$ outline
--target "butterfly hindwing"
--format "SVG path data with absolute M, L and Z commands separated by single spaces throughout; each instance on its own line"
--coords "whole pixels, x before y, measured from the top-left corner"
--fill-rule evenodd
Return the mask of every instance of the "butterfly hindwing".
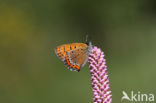
M 67 63 L 70 70 L 71 69 L 79 71 L 86 63 L 88 59 L 88 53 L 87 52 L 88 48 L 84 47 L 80 47 L 82 48 L 78 48 L 74 50 L 67 52 L 67 59 L 66 57 L 65 62 L 70 62 L 68 63 Z

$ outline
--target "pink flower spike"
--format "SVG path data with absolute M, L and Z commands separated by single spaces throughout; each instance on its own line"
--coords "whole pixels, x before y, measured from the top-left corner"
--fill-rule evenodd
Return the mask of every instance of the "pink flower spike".
M 112 97 L 109 85 L 109 80 L 107 71 L 106 60 L 104 58 L 104 51 L 103 53 L 99 47 L 98 49 L 95 45 L 90 52 L 89 58 L 88 61 L 90 65 L 89 68 L 90 68 L 90 72 L 92 84 L 93 91 L 92 89 L 94 96 L 93 94 L 93 99 L 94 103 L 112 103 Z

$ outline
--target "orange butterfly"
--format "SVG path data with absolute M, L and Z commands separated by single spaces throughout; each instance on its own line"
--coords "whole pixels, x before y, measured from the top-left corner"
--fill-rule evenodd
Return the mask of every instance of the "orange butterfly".
M 69 69 L 72 71 L 72 70 L 77 71 L 79 72 L 81 68 L 85 65 L 88 59 L 89 54 L 92 47 L 91 42 L 87 43 L 78 43 L 64 44 L 57 47 L 56 47 L 55 51 L 57 55 L 65 64 L 68 68 Z

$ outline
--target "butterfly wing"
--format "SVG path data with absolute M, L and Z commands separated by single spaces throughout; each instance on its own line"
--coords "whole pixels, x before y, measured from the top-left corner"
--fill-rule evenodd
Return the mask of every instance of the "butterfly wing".
M 80 70 L 86 63 L 88 59 L 88 47 L 80 47 L 82 48 L 78 48 L 71 51 L 67 52 L 67 54 L 65 58 L 65 63 L 70 70 L 79 71 L 80 71 Z
M 64 62 L 69 69 L 72 70 L 79 71 L 80 69 L 81 68 L 82 68 L 87 61 L 88 57 L 88 45 L 83 43 L 72 43 L 70 44 L 66 44 L 58 46 L 55 50 L 56 53 L 59 58 L 63 61 L 64 61 Z
M 56 55 L 57 55 L 63 62 L 67 51 L 65 51 L 65 45 L 63 45 L 56 47 L 55 50 Z
M 63 61 L 65 60 L 65 56 L 67 52 L 80 48 L 84 47 L 88 47 L 89 46 L 83 43 L 72 43 L 70 44 L 64 44 L 57 47 L 56 46 L 55 52 L 58 57 Z

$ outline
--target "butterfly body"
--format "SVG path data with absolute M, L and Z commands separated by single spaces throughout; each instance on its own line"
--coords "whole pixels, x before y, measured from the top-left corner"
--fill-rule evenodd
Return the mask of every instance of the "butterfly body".
M 69 44 L 64 44 L 57 47 L 56 47 L 55 51 L 57 55 L 65 64 L 68 68 L 68 69 L 76 71 L 80 71 L 80 70 L 86 63 L 87 62 L 89 53 L 92 46 L 91 47 L 91 43 L 87 44 L 83 43 L 73 43 Z

